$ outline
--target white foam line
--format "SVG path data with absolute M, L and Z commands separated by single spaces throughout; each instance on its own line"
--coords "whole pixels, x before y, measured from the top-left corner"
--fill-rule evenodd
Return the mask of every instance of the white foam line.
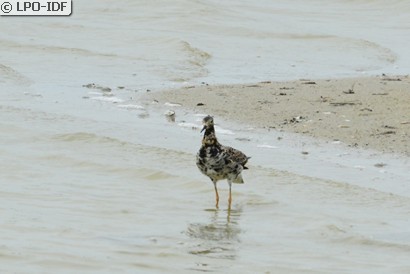
M 178 126 L 184 127 L 186 128 L 190 128 L 199 129 L 199 126 L 196 124 L 192 123 L 180 122 L 182 123 L 178 123 Z
M 218 134 L 230 135 L 234 135 L 236 134 L 232 131 L 227 129 L 220 128 L 222 127 L 215 126 L 215 130 L 217 133 Z
M 144 110 L 145 108 L 143 106 L 131 104 L 122 104 L 117 106 L 120 108 L 131 109 L 133 109 Z
M 89 91 L 88 94 L 91 95 L 100 95 L 103 93 L 101 92 L 93 91 Z
M 183 105 L 176 103 L 174 103 L 167 102 L 163 104 L 166 106 L 175 107 L 179 107 Z
M 97 97 L 93 97 L 89 99 L 95 100 L 108 102 L 115 103 L 120 103 L 124 101 L 124 100 L 121 99 L 116 97 L 104 97 L 101 96 Z
M 276 149 L 279 147 L 263 144 L 265 145 L 257 145 L 258 148 L 265 148 L 272 149 Z

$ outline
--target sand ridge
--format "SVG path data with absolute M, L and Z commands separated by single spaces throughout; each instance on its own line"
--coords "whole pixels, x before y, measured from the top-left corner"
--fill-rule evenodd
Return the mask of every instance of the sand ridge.
M 266 81 L 254 84 L 226 85 L 208 85 L 204 83 L 198 86 L 191 86 L 149 94 L 149 99 L 157 100 L 161 103 L 168 102 L 179 103 L 184 107 L 201 113 L 205 113 L 263 128 L 267 128 L 304 134 L 317 138 L 334 142 L 339 141 L 353 147 L 369 148 L 381 151 L 410 155 L 410 145 L 409 141 L 410 131 L 410 76 L 390 76 L 384 75 L 376 77 L 314 80 L 307 79 L 285 82 L 276 82 Z

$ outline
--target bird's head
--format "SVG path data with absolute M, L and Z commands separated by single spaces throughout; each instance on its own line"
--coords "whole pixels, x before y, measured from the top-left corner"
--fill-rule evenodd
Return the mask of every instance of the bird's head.
M 203 127 L 201 131 L 201 133 L 205 130 L 214 126 L 214 121 L 212 116 L 208 115 L 209 116 L 204 117 L 202 121 L 203 125 Z

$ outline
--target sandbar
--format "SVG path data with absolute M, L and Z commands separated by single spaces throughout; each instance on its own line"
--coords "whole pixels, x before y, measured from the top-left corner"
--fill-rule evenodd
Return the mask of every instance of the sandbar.
M 339 141 L 351 147 L 367 148 L 387 153 L 396 153 L 410 156 L 410 76 L 389 76 L 383 75 L 371 77 L 336 79 L 301 79 L 293 81 L 281 82 L 266 81 L 248 84 L 216 85 L 209 85 L 205 83 L 195 86 L 185 86 L 181 88 L 150 93 L 148 97 L 161 103 L 170 102 L 180 104 L 184 107 L 198 113 L 205 113 L 256 127 L 298 133 L 331 142 Z

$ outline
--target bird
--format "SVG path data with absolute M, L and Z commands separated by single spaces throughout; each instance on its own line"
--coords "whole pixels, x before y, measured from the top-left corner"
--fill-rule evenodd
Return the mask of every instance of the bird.
M 210 178 L 214 185 L 216 200 L 216 208 L 218 208 L 219 202 L 219 196 L 217 186 L 217 181 L 227 179 L 229 186 L 228 208 L 231 209 L 232 198 L 231 189 L 232 183 L 243 184 L 244 182 L 241 174 L 242 170 L 247 169 L 246 164 L 251 157 L 246 156 L 244 153 L 231 147 L 220 144 L 216 136 L 213 117 L 208 115 L 202 119 L 203 126 L 201 133 L 205 130 L 202 140 L 202 144 L 196 156 L 196 165 L 202 173 Z

